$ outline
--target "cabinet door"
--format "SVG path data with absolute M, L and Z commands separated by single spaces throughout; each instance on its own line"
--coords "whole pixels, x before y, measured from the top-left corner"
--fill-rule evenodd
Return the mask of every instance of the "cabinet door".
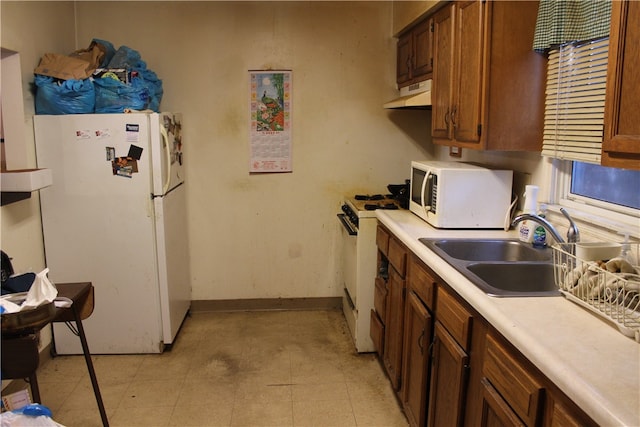
M 504 347 L 492 336 L 488 335 L 484 363 L 482 372 L 485 376 L 508 403 L 513 410 L 527 425 L 534 426 L 539 424 L 541 409 L 543 405 L 544 387 L 536 376 L 520 362 L 517 355 L 509 351 Z
M 640 110 L 640 87 L 638 83 L 640 79 L 640 21 L 640 2 L 634 1 L 613 1 L 612 6 L 612 13 L 605 104 L 605 132 L 602 151 L 602 165 L 634 169 L 640 169 L 640 122 L 637 115 Z
M 469 362 L 469 356 L 456 342 L 441 324 L 436 320 L 434 331 L 433 352 L 430 387 L 430 401 L 428 411 L 428 427 L 456 427 L 462 425 L 464 414 L 464 404 Z
M 389 271 L 387 313 L 385 328 L 384 351 L 383 357 L 384 363 L 386 369 L 392 385 L 395 390 L 400 390 L 402 356 L 403 334 L 405 294 L 405 280 L 396 272 L 394 268 L 390 267 Z
M 431 331 L 432 317 L 422 302 L 414 292 L 409 292 L 406 303 L 404 336 L 402 384 L 402 400 L 407 418 L 411 426 L 424 426 L 427 403 L 427 384 L 429 360 L 429 352 L 432 335 Z
M 451 140 L 453 135 L 450 123 L 451 107 L 453 102 L 454 62 L 454 23 L 453 4 L 446 6 L 434 15 L 433 48 L 433 75 L 432 98 L 432 137 Z
M 412 74 L 412 33 L 408 32 L 400 37 L 397 44 L 397 63 L 396 67 L 397 75 L 397 83 L 400 85 L 411 80 Z
M 389 241 L 388 258 L 390 264 L 392 265 L 402 278 L 404 278 L 406 274 L 407 256 L 407 251 L 400 241 L 393 237 L 390 237 Z
M 500 395 L 487 380 L 483 378 L 482 382 L 483 390 L 483 405 L 482 418 L 480 426 L 483 427 L 526 427 Z
M 547 398 L 547 404 L 545 421 L 543 425 L 547 427 L 595 427 L 599 424 L 596 423 L 589 417 L 574 403 L 570 401 L 564 396 L 560 396 L 551 392 Z
M 380 225 L 378 225 L 376 231 L 376 245 L 381 253 L 386 256 L 388 255 L 389 239 L 390 237 L 388 231 Z
M 454 103 L 451 115 L 451 121 L 454 131 L 454 139 L 459 142 L 471 142 L 476 143 L 480 141 L 482 118 L 482 81 L 484 76 L 482 71 L 483 61 L 483 26 L 485 2 L 474 0 L 456 3 L 455 32 L 456 54 L 454 80 L 456 84 L 454 91 Z
M 372 309 L 370 313 L 370 336 L 372 340 L 375 350 L 379 357 L 383 355 L 384 337 L 384 325 L 375 310 Z
M 431 18 L 419 23 L 412 32 L 413 34 L 413 52 L 414 56 L 413 67 L 413 77 L 418 80 L 432 72 L 433 53 L 433 40 L 431 28 L 433 24 L 433 19 Z

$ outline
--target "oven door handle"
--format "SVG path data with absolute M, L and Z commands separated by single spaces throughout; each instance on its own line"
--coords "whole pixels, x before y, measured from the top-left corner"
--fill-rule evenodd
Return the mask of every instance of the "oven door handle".
M 356 236 L 357 234 L 357 229 L 354 229 L 353 227 L 346 218 L 346 214 L 342 213 L 338 214 L 337 215 L 337 216 L 346 230 L 350 236 Z

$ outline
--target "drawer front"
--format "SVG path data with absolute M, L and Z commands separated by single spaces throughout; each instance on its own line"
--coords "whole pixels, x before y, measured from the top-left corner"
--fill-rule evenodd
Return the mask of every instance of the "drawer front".
M 500 394 L 509 404 L 516 414 L 528 425 L 537 425 L 543 391 L 543 387 L 513 356 L 492 337 L 488 335 L 483 368 L 483 374 Z
M 389 245 L 389 234 L 382 226 L 378 225 L 376 232 L 376 244 L 380 251 L 387 257 Z
M 380 277 L 375 277 L 374 300 L 374 308 L 383 324 L 387 323 L 386 322 L 386 310 L 387 296 L 388 292 L 386 282 Z
M 434 295 L 436 284 L 435 280 L 431 275 L 419 259 L 412 257 L 409 264 L 408 271 L 408 286 L 421 300 L 431 311 L 433 309 Z
M 384 326 L 377 314 L 374 310 L 371 310 L 370 315 L 370 336 L 372 340 L 375 351 L 381 356 L 383 356 L 385 327 Z
M 441 287 L 437 289 L 436 317 L 445 327 L 451 335 L 465 351 L 469 351 L 471 333 L 472 317 L 470 313 L 450 294 Z
M 403 278 L 405 277 L 406 273 L 407 255 L 407 251 L 404 247 L 398 240 L 394 238 L 390 238 L 389 241 L 388 258 L 390 263 Z

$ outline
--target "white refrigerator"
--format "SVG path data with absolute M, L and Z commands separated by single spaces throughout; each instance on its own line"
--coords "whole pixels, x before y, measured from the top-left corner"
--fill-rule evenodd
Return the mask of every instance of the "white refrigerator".
M 83 322 L 90 351 L 96 354 L 160 353 L 168 345 L 172 344 L 190 307 L 191 295 L 188 246 L 181 115 L 173 113 L 132 113 L 127 114 L 54 115 L 35 115 L 34 120 L 37 166 L 52 169 L 53 185 L 40 191 L 40 196 L 45 255 L 50 278 L 53 283 L 92 282 L 95 294 L 95 306 L 92 315 Z M 78 339 L 65 324 L 56 323 L 53 330 L 55 350 L 57 354 L 81 354 L 82 350 Z

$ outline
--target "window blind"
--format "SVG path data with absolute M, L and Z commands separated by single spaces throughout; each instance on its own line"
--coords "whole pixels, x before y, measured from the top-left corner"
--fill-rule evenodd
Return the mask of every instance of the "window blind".
M 600 164 L 604 122 L 604 107 L 608 51 L 608 38 L 562 45 L 558 48 L 550 50 L 548 65 L 542 155 L 567 160 L 574 160 Z

